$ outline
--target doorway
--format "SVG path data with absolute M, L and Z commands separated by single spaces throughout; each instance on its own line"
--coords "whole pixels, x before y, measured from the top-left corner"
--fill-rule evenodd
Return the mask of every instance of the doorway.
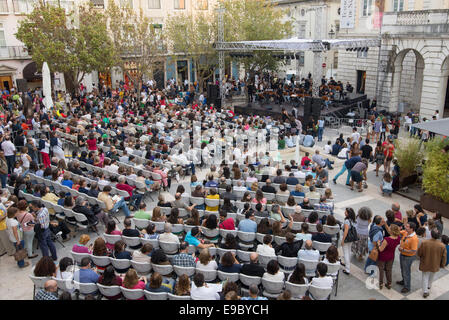
M 12 87 L 12 80 L 11 76 L 1 76 L 0 79 L 0 86 L 1 90 L 5 90 L 5 89 L 9 91 Z
M 165 81 L 164 64 L 161 62 L 156 62 L 153 74 L 153 81 L 154 79 L 156 83 L 156 87 L 161 90 L 165 87 Z
M 180 60 L 178 61 L 177 62 L 177 79 L 178 83 L 180 83 L 184 84 L 184 82 L 187 78 L 188 81 L 188 61 L 186 60 Z
M 360 94 L 364 94 L 365 88 L 366 75 L 366 71 L 361 70 L 357 70 L 357 90 L 356 92 Z
M 445 99 L 444 103 L 443 116 L 444 118 L 449 117 L 449 76 L 446 81 L 447 81 L 446 88 Z

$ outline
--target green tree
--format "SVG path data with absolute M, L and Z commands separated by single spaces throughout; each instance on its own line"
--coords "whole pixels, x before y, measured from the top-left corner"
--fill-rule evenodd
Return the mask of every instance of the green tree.
M 20 22 L 16 36 L 29 50 L 33 60 L 41 68 L 43 62 L 47 62 L 51 71 L 64 73 L 67 91 L 75 93 L 86 74 L 96 70 L 102 72 L 107 71 L 113 66 L 114 60 L 113 46 L 108 34 L 105 16 L 96 10 L 90 5 L 79 5 L 76 12 L 71 11 L 67 14 L 63 8 L 47 4 L 40 0 L 36 5 L 35 9 Z
M 151 78 L 153 74 L 156 63 L 164 61 L 164 53 L 166 52 L 161 31 L 153 22 L 149 17 L 145 16 L 142 10 L 137 13 L 130 7 L 119 7 L 111 0 L 106 13 L 108 18 L 109 29 L 114 47 L 115 59 L 116 65 L 120 67 L 137 88 L 140 92 L 144 77 Z M 140 93 L 138 96 L 140 100 Z
M 217 23 L 215 14 L 207 14 L 205 13 L 195 14 L 190 13 L 173 16 L 169 16 L 166 23 L 166 28 L 167 40 L 174 58 L 180 54 L 188 56 L 192 61 L 196 77 L 195 77 L 199 83 L 200 90 L 204 90 L 204 83 L 213 76 L 213 72 L 216 68 L 218 62 L 217 57 L 217 53 L 214 47 L 217 37 Z
M 429 194 L 449 204 L 449 159 L 446 153 L 442 151 L 445 146 L 448 145 L 448 139 L 443 139 L 440 137 L 436 137 L 425 144 L 426 154 L 426 160 L 423 169 L 423 180 L 422 184 L 426 194 Z
M 269 0 L 220 0 L 220 3 L 225 9 L 224 19 L 225 29 L 224 37 L 226 42 L 233 41 L 279 40 L 291 37 L 293 32 L 292 24 L 291 20 L 284 21 L 285 13 L 282 9 L 278 8 L 276 4 Z M 273 58 L 270 51 L 255 51 L 253 57 L 243 58 L 240 59 L 244 65 L 246 70 L 252 74 L 256 71 L 275 71 L 278 69 L 280 62 Z

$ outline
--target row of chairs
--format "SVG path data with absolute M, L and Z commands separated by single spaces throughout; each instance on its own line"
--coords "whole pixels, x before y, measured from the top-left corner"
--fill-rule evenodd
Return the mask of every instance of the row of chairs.
M 93 228 L 94 225 L 89 223 L 88 219 L 84 214 L 78 213 L 70 209 L 53 203 L 49 201 L 44 200 L 31 194 L 27 194 L 21 190 L 19 192 L 19 198 L 24 198 L 28 203 L 34 200 L 39 201 L 48 209 L 53 209 L 57 218 L 63 220 L 71 225 L 75 227 L 75 231 L 82 230 L 87 230 L 91 229 L 95 231 L 98 236 L 98 232 Z M 72 217 L 74 219 L 68 219 Z

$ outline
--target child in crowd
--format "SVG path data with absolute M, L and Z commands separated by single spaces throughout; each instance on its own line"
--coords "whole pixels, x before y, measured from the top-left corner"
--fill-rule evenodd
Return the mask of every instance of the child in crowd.
M 386 172 L 383 177 L 382 181 L 382 185 L 380 187 L 383 197 L 385 194 L 391 197 L 393 191 L 392 182 L 392 178 L 390 174 L 391 173 Z

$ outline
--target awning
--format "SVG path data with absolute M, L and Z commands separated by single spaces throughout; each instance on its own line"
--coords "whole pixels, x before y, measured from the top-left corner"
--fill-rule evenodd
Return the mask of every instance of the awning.
M 433 120 L 420 123 L 412 124 L 412 128 L 413 127 L 431 132 L 445 136 L 449 136 L 449 118 L 443 118 L 445 119 Z

